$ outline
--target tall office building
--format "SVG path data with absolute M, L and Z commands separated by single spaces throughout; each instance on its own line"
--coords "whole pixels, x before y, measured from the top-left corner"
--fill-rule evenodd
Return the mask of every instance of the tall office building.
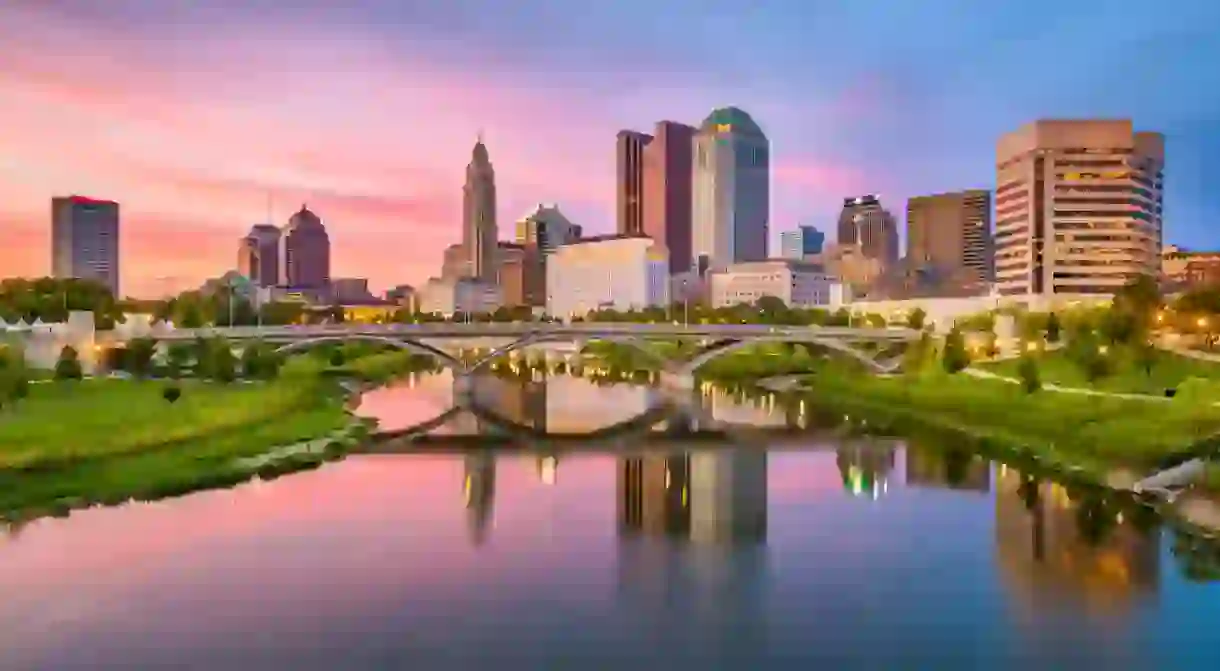
M 769 229 L 769 142 L 761 129 L 747 113 L 735 107 L 715 109 L 701 124 L 694 141 L 692 200 L 692 266 L 700 275 L 710 268 L 724 268 L 734 263 L 766 260 Z
M 843 245 L 853 245 L 861 256 L 879 261 L 885 268 L 892 265 L 898 260 L 899 250 L 897 224 L 892 214 L 882 206 L 877 195 L 867 195 L 859 197 L 846 198 L 838 222 L 838 244 Z
M 993 261 L 990 222 L 991 193 L 985 189 L 958 192 L 910 198 L 907 208 L 907 259 L 912 266 L 934 268 L 939 272 L 954 275 L 968 275 L 978 283 L 988 282 L 991 278 Z
M 466 179 L 463 189 L 463 246 L 470 259 L 470 272 L 472 276 L 486 283 L 494 283 L 496 278 L 496 254 L 498 235 L 496 215 L 496 191 L 494 170 L 489 158 L 488 150 L 480 138 L 474 147 L 471 160 L 466 169 Z
M 256 224 L 239 242 L 237 271 L 257 286 L 266 287 L 278 285 L 280 281 L 280 249 L 281 231 L 272 224 Z
M 55 277 L 88 279 L 103 283 L 117 299 L 120 285 L 119 206 L 117 202 L 76 196 L 52 198 L 52 272 Z
M 661 121 L 656 124 L 652 141 L 644 148 L 643 163 L 643 233 L 666 246 L 669 253 L 671 274 L 685 273 L 691 269 L 692 171 L 692 148 L 695 131 L 694 127 L 670 121 Z
M 1002 137 L 997 144 L 996 169 L 995 281 L 1000 294 L 1110 294 L 1139 275 L 1158 275 L 1162 237 L 1164 138 L 1160 133 L 1134 132 L 1131 120 L 1040 120 Z
M 577 242 L 582 236 L 582 227 L 573 223 L 560 211 L 558 204 L 540 204 L 517 222 L 517 243 L 522 247 L 522 288 L 524 304 L 536 307 L 545 307 L 547 291 L 546 280 L 548 259 L 559 247 Z
M 617 229 L 620 235 L 641 235 L 644 231 L 644 151 L 654 138 L 649 135 L 633 131 L 623 130 L 616 135 L 616 173 Z
M 330 243 L 328 233 L 320 218 L 303 204 L 301 210 L 292 215 L 282 233 L 281 246 L 281 269 L 285 286 L 301 289 L 327 289 L 330 281 Z
M 825 235 L 815 227 L 803 225 L 793 231 L 789 231 L 781 233 L 781 256 L 787 259 L 802 260 L 809 256 L 821 254 L 823 250 Z

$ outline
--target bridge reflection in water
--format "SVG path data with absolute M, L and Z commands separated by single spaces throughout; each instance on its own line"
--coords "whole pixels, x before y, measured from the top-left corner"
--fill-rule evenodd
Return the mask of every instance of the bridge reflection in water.
M 615 505 L 623 578 L 648 593 L 668 588 L 654 579 L 663 574 L 670 581 L 694 580 L 742 584 L 743 571 L 758 576 L 767 570 L 765 556 L 747 549 L 765 547 L 768 528 L 768 471 L 772 455 L 786 448 L 834 451 L 834 463 L 846 494 L 865 501 L 882 498 L 900 488 L 941 491 L 946 496 L 974 496 L 994 499 L 995 561 L 1015 604 L 1036 607 L 1030 600 L 1043 599 L 1074 603 L 1103 621 L 1117 623 L 1135 600 L 1157 592 L 1160 560 L 1159 530 L 1053 483 L 1036 480 L 967 452 L 911 441 L 904 445 L 871 439 L 848 440 L 844 435 L 809 428 L 816 422 L 800 409 L 777 407 L 766 398 L 744 402 L 732 394 L 711 389 L 688 400 L 629 385 L 600 387 L 581 379 L 488 378 L 479 382 L 468 397 L 442 416 L 447 435 L 424 437 L 415 426 L 388 433 L 379 448 L 394 452 L 459 454 L 464 464 L 462 491 L 471 541 L 478 545 L 488 540 L 494 520 L 497 462 L 513 451 L 532 454 L 540 483 L 557 483 L 565 454 L 586 453 L 614 455 Z M 711 550 L 690 555 L 659 540 L 693 548 L 735 545 L 738 553 L 732 561 Z M 736 429 L 757 440 L 736 440 Z M 646 581 L 637 570 L 654 577 Z

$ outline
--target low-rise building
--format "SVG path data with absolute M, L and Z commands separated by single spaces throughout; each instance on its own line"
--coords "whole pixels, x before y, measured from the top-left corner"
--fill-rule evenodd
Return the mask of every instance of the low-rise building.
M 1165 246 L 1161 256 L 1161 272 L 1163 281 L 1169 291 L 1177 291 L 1220 282 L 1220 252 L 1189 250 L 1175 246 Z
M 493 312 L 502 305 L 501 289 L 496 285 L 484 282 L 474 278 L 461 278 L 453 279 L 431 278 L 419 292 L 420 313 L 440 314 L 448 318 L 457 313 L 473 314 Z
M 834 296 L 833 288 L 836 283 L 834 278 L 826 273 L 821 265 L 785 259 L 734 264 L 723 270 L 711 273 L 710 286 L 711 303 L 713 307 L 726 307 L 743 303 L 753 303 L 765 296 L 771 296 L 781 300 L 790 307 L 799 308 L 825 307 L 830 305 Z
M 664 306 L 669 303 L 668 253 L 661 244 L 642 236 L 609 235 L 582 239 L 557 248 L 548 258 L 546 269 L 547 313 L 564 318 L 583 316 L 589 312 L 602 309 L 629 310 Z

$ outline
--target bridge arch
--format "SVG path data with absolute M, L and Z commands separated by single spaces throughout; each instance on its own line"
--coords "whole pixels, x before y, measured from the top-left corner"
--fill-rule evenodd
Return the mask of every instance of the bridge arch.
M 615 334 L 587 335 L 568 333 L 553 334 L 545 333 L 537 333 L 524 336 L 513 342 L 496 349 L 490 352 L 474 362 L 469 369 L 469 373 L 474 373 L 488 366 L 495 360 L 516 351 L 533 345 L 558 342 L 596 341 L 611 342 L 630 345 L 642 353 L 655 359 L 664 364 L 663 360 L 645 346 L 643 340 L 637 336 L 626 334 Z
M 681 372 L 688 375 L 692 374 L 705 364 L 716 358 L 743 348 L 765 343 L 811 344 L 821 346 L 859 361 L 877 373 L 893 373 L 898 367 L 900 362 L 885 362 L 879 361 L 842 340 L 812 335 L 783 334 L 772 336 L 760 336 L 747 339 L 721 339 L 707 346 L 688 360 L 680 364 Z
M 509 438 L 518 441 L 546 443 L 581 442 L 618 439 L 646 432 L 659 423 L 674 416 L 678 410 L 671 402 L 661 402 L 654 404 L 639 414 L 592 431 L 580 433 L 551 433 L 507 418 L 477 402 L 468 401 L 455 404 L 452 408 L 432 419 L 410 427 L 395 431 L 381 433 L 375 442 L 382 443 L 418 436 L 447 424 L 463 411 L 469 412 L 479 420 L 507 434 Z
M 277 354 L 288 354 L 307 350 L 320 345 L 361 341 L 375 343 L 434 357 L 443 365 L 452 369 L 457 373 L 465 371 L 465 364 L 459 359 L 439 348 L 407 338 L 383 336 L 367 334 L 353 333 L 349 334 L 330 336 L 323 336 L 297 341 L 280 347 L 275 350 Z

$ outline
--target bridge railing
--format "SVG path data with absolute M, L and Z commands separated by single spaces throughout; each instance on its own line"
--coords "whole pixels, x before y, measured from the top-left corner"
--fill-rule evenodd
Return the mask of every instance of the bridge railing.
M 215 336 L 237 339 L 266 338 L 310 338 L 358 334 L 427 337 L 497 336 L 554 335 L 578 335 L 592 338 L 601 335 L 734 337 L 790 335 L 807 336 L 814 333 L 820 336 L 835 338 L 853 337 L 880 340 L 911 340 L 919 337 L 919 332 L 903 327 L 778 326 L 755 324 L 710 324 L 684 325 L 594 322 L 568 325 L 543 323 L 403 324 L 376 325 L 372 324 L 347 324 L 312 326 L 273 326 L 209 327 L 194 329 L 155 330 L 148 335 L 160 339 L 185 339 Z

